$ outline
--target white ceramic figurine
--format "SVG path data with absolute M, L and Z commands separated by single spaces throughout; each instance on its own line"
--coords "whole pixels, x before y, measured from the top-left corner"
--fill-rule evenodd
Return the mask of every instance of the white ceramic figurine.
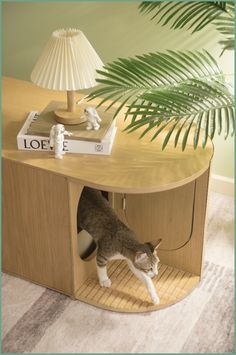
M 84 109 L 84 111 L 87 121 L 87 125 L 86 129 L 89 130 L 99 130 L 100 126 L 100 122 L 102 121 L 97 112 L 93 107 L 88 107 Z
M 72 134 L 71 132 L 67 132 L 63 124 L 55 124 L 57 125 L 53 125 L 50 131 L 50 147 L 51 149 L 54 148 L 55 156 L 56 159 L 61 159 L 64 157 L 61 155 L 65 154 L 65 151 L 63 151 L 64 136 L 66 135 L 71 136 Z

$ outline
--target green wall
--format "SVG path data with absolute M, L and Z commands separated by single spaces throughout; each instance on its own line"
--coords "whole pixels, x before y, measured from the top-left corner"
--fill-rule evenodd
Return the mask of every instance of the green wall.
M 138 9 L 138 3 L 124 2 L 88 2 L 6 2 L 2 4 L 2 25 L 3 45 L 2 71 L 3 75 L 10 76 L 20 79 L 29 80 L 31 71 L 39 55 L 53 30 L 65 27 L 76 27 L 83 31 L 101 57 L 104 63 L 111 61 L 119 57 L 127 57 L 152 51 L 170 49 L 187 50 L 205 48 L 213 54 L 224 71 L 229 74 L 233 72 L 233 52 L 228 52 L 219 58 L 221 50 L 217 43 L 219 36 L 215 29 L 211 26 L 197 34 L 192 35 L 185 30 L 173 31 L 149 21 L 147 17 L 139 14 Z M 212 173 L 233 178 L 234 169 L 233 165 L 234 159 L 234 152 L 233 137 L 224 142 L 223 136 L 214 138 L 215 150 Z M 229 80 L 234 80 L 229 75 Z

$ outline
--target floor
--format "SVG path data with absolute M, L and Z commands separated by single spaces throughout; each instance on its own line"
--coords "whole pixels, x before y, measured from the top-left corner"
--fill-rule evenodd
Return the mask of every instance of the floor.
M 234 352 L 234 248 L 233 241 L 234 201 L 231 197 L 211 192 L 209 198 L 207 238 L 206 244 L 204 276 L 199 286 L 183 301 L 163 310 L 141 314 L 121 314 L 103 310 L 85 304 L 78 301 L 72 301 L 67 297 L 58 293 L 5 274 L 2 277 L 2 352 L 7 353 L 227 353 Z

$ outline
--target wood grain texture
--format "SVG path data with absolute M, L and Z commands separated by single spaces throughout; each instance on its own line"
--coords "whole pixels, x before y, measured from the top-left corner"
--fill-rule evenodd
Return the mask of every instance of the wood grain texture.
M 195 183 L 192 182 L 181 187 L 167 191 L 148 194 L 114 194 L 114 207 L 121 220 L 131 228 L 136 234 L 141 242 L 145 242 L 155 240 L 162 238 L 162 243 L 159 249 L 175 249 L 180 247 L 187 242 L 191 236 L 192 230 L 192 224 L 194 209 L 194 191 Z M 122 200 L 125 196 L 125 211 L 122 207 Z
M 3 204 L 2 263 L 3 271 L 15 274 L 32 281 L 68 294 L 72 293 L 72 271 L 70 241 L 70 224 L 68 204 L 67 183 L 66 178 L 14 162 L 3 159 L 3 173 L 2 177 L 3 183 Z
M 55 117 L 55 123 L 59 123 L 65 125 L 67 125 L 67 127 L 72 127 L 75 125 L 77 125 L 83 122 L 85 120 L 82 118 L 83 112 L 83 110 L 79 108 L 72 112 L 67 111 L 67 109 L 62 107 L 60 107 L 54 111 Z
M 124 116 L 122 111 L 117 119 L 118 130 L 113 147 L 111 156 L 99 156 L 79 154 L 67 154 L 62 161 L 55 160 L 48 152 L 17 151 L 16 136 L 25 120 L 28 113 L 33 110 L 43 110 L 51 100 L 63 101 L 64 93 L 47 90 L 37 87 L 31 83 L 9 78 L 3 78 L 2 96 L 3 118 L 3 157 L 16 161 L 74 179 L 83 184 L 103 190 L 116 192 L 139 193 L 155 192 L 167 190 L 184 185 L 200 176 L 208 169 L 213 152 L 213 145 L 209 140 L 205 149 L 199 148 L 194 150 L 190 143 L 183 153 L 180 146 L 175 150 L 170 144 L 163 153 L 161 149 L 163 136 L 150 143 L 150 135 L 139 141 L 140 130 L 128 135 L 122 131 L 124 125 L 123 120 Z
M 158 254 L 160 258 L 161 262 L 168 264 L 180 269 L 188 271 L 197 275 L 202 276 L 202 272 L 204 245 L 204 237 L 206 218 L 206 214 L 208 191 L 209 173 L 208 169 L 201 177 L 196 180 L 196 187 L 194 207 L 193 230 L 192 236 L 188 243 L 181 248 L 177 250 L 173 251 L 165 251 L 159 250 Z
M 153 279 L 153 282 L 160 298 L 160 305 L 153 305 L 150 300 L 149 295 L 145 286 L 141 281 L 137 279 L 129 269 L 125 261 L 113 261 L 108 264 L 108 274 L 112 282 L 111 288 L 104 288 L 100 287 L 96 274 L 91 275 L 78 290 L 76 294 L 76 298 L 89 304 L 102 308 L 114 311 L 132 313 L 153 311 L 167 307 L 179 301 L 189 294 L 197 285 L 199 281 L 199 276 L 162 264 L 160 267 L 158 276 Z
M 67 91 L 67 97 L 68 111 L 71 112 L 75 111 L 75 91 Z

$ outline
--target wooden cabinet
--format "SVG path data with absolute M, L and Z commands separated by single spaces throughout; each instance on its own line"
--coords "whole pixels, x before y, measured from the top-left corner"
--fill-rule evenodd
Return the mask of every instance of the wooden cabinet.
M 118 130 L 111 156 L 101 156 L 68 154 L 61 160 L 57 160 L 47 152 L 32 152 L 18 151 L 16 145 L 16 135 L 23 123 L 29 111 L 42 109 L 47 105 L 49 96 L 60 101 L 63 95 L 38 88 L 29 83 L 9 78 L 3 78 L 3 163 L 2 167 L 3 197 L 3 218 L 2 263 L 3 271 L 64 293 L 70 296 L 103 308 L 127 312 L 144 312 L 164 307 L 176 302 L 185 296 L 198 284 L 202 271 L 204 234 L 210 162 L 213 152 L 212 143 L 208 143 L 205 149 L 199 148 L 195 150 L 190 144 L 183 153 L 179 146 L 175 149 L 170 146 L 163 152 L 160 141 L 138 140 L 139 131 L 129 135 L 122 132 L 123 125 L 122 114 L 118 118 Z M 144 242 L 160 238 L 164 239 L 158 254 L 162 263 L 156 284 L 161 296 L 161 305 L 153 306 L 149 301 L 145 290 L 128 270 L 123 262 L 112 261 L 108 269 L 113 282 L 112 288 L 108 289 L 101 288 L 97 282 L 95 260 L 84 261 L 79 257 L 77 234 L 77 208 L 82 190 L 85 185 L 108 192 L 110 201 L 120 218 L 135 231 L 140 241 Z

